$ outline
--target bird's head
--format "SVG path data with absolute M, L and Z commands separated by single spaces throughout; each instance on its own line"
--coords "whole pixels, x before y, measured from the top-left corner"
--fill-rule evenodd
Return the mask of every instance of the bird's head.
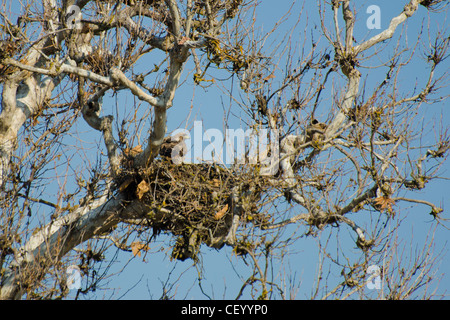
M 179 133 L 175 135 L 170 137 L 170 141 L 178 143 L 190 138 L 190 135 L 189 135 L 185 133 Z

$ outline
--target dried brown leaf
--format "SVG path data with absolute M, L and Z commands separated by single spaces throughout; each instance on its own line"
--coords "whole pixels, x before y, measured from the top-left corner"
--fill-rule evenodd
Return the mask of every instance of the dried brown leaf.
M 269 81 L 267 80 L 271 79 L 275 78 L 275 76 L 273 73 L 263 79 L 263 81 Z
M 148 183 L 144 180 L 142 180 L 138 185 L 136 190 L 136 194 L 139 200 L 141 200 L 144 194 L 150 190 Z
M 142 146 L 140 145 L 138 145 L 131 149 L 127 148 L 124 151 L 125 154 L 134 157 L 140 153 L 143 152 Z
M 149 250 L 149 247 L 143 243 L 138 241 L 134 242 L 132 242 L 130 246 L 133 254 L 135 257 L 136 255 L 140 257 L 141 256 L 141 252 L 142 250 L 147 251 Z
M 227 212 L 228 208 L 228 204 L 226 204 L 223 208 L 216 213 L 214 217 L 217 221 L 218 220 L 223 217 L 226 212 Z
M 395 201 L 390 198 L 385 196 L 380 196 L 382 197 L 379 197 L 374 200 L 376 204 L 377 205 L 381 207 L 381 210 L 386 210 L 387 208 L 390 213 L 392 211 L 392 207 L 395 203 Z

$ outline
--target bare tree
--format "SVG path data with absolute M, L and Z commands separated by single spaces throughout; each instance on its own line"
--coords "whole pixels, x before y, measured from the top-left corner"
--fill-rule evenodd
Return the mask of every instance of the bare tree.
M 447 57 L 449 38 L 446 30 L 419 36 L 414 46 L 402 47 L 402 27 L 420 10 L 427 10 L 432 15 L 447 8 L 442 1 L 409 0 L 385 30 L 359 42 L 355 42 L 356 4 L 348 0 L 319 1 L 320 27 L 315 29 L 328 42 L 326 46 L 303 42 L 291 31 L 273 45 L 266 44 L 282 22 L 277 23 L 272 31 L 260 34 L 256 22 L 257 1 L 229 0 L 184 1 L 168 0 L 48 0 L 24 4 L 17 19 L 9 12 L 2 12 L 2 35 L 0 53 L 2 108 L 0 116 L 0 169 L 1 203 L 0 263 L 1 269 L 0 298 L 61 298 L 68 294 L 65 268 L 73 263 L 92 280 L 78 294 L 89 292 L 107 274 L 95 272 L 111 246 L 138 256 L 151 254 L 150 243 L 163 232 L 172 238 L 171 259 L 198 261 L 202 244 L 219 250 L 228 246 L 252 268 L 251 276 L 244 280 L 236 298 L 242 297 L 249 287 L 252 298 L 293 298 L 298 285 L 289 273 L 281 280 L 274 271 L 274 264 L 284 260 L 292 246 L 304 237 L 317 237 L 321 261 L 312 298 L 371 297 L 364 288 L 370 277 L 369 266 L 380 265 L 377 276 L 383 279 L 382 298 L 414 298 L 417 291 L 427 286 L 437 258 L 428 254 L 434 243 L 432 232 L 421 251 L 408 253 L 396 237 L 401 202 L 427 206 L 439 229 L 443 227 L 440 207 L 417 196 L 415 191 L 424 189 L 429 182 L 438 178 L 450 144 L 447 130 L 442 123 L 432 143 L 423 145 L 419 114 L 431 104 L 445 99 L 446 78 L 440 68 Z M 263 174 L 265 166 L 248 158 L 230 163 L 178 163 L 168 156 L 181 140 L 168 145 L 168 110 L 174 108 L 190 114 L 173 103 L 177 92 L 189 81 L 199 87 L 217 86 L 229 100 L 228 112 L 241 111 L 253 132 L 276 132 L 266 156 L 274 160 L 272 174 Z M 398 77 L 421 54 L 429 66 L 423 86 L 401 88 Z M 350 228 L 360 252 L 355 260 L 345 257 L 345 249 L 329 241 L 336 234 Z M 325 260 L 343 270 L 338 283 L 328 280 Z M 373 75 L 375 87 L 362 79 L 373 78 L 364 68 L 381 68 L 383 76 Z M 103 103 L 125 98 L 133 101 L 105 107 Z M 171 285 L 165 282 L 163 298 L 172 298 Z M 101 146 L 85 139 L 101 138 Z M 286 15 L 299 16 L 294 6 Z M 333 97 L 324 99 L 325 91 L 333 92 Z M 427 51 L 419 48 L 428 39 Z M 365 217 L 364 227 L 356 222 Z

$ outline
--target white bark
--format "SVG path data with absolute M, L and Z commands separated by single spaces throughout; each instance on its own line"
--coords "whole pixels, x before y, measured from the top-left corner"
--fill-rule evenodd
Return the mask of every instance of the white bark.
M 18 81 L 8 81 L 3 85 L 2 102 L 2 112 L 0 115 L 0 180 L 0 186 L 4 183 L 4 179 L 8 172 L 10 158 L 15 148 L 16 140 L 18 132 L 27 119 L 36 112 L 43 104 L 46 99 L 49 99 L 54 88 L 62 78 L 58 76 L 54 78 L 39 75 L 27 77 L 19 86 Z
M 86 206 L 81 207 L 74 211 L 49 223 L 43 228 L 30 237 L 26 243 L 14 256 L 14 260 L 5 272 L 0 290 L 0 299 L 19 299 L 23 295 L 22 280 L 27 269 L 32 270 L 38 263 L 55 261 L 84 241 L 109 229 L 119 221 L 119 214 L 123 208 L 122 203 L 120 199 L 108 199 L 106 193 L 102 198 L 89 202 Z
M 411 17 L 418 8 L 418 5 L 423 1 L 417 0 L 411 0 L 407 5 L 406 4 L 402 13 L 392 19 L 391 20 L 388 28 L 361 44 L 354 47 L 353 49 L 356 55 L 370 48 L 375 45 L 392 37 L 397 27 L 402 23 L 408 18 Z
M 206 41 L 186 41 L 179 45 L 175 45 L 170 53 L 170 72 L 164 92 L 160 97 L 155 97 L 145 92 L 129 79 L 118 68 L 111 68 L 109 76 L 102 76 L 68 62 L 52 62 L 50 69 L 37 64 L 41 56 L 39 50 L 32 50 L 29 58 L 20 60 L 28 63 L 23 63 L 9 58 L 2 60 L 3 63 L 17 68 L 17 77 L 5 83 L 3 87 L 3 95 L 2 112 L 0 116 L 1 127 L 0 136 L 0 185 L 8 171 L 10 158 L 13 153 L 18 131 L 29 117 L 36 113 L 45 100 L 50 97 L 53 89 L 64 75 L 73 74 L 88 79 L 93 82 L 106 86 L 101 95 L 108 89 L 119 85 L 130 90 L 136 97 L 154 107 L 155 118 L 147 146 L 137 159 L 136 165 L 147 165 L 156 155 L 166 133 L 167 109 L 171 107 L 189 49 L 206 45 Z M 0 291 L 0 299 L 14 299 L 19 298 L 23 295 L 22 278 L 25 271 L 37 267 L 37 263 L 49 263 L 60 258 L 79 244 L 103 232 L 120 221 L 143 213 L 134 211 L 136 205 L 131 204 L 124 208 L 120 196 L 112 199 L 106 193 L 102 198 L 94 201 L 90 200 L 87 205 L 51 222 L 33 235 L 19 251 L 15 253 L 14 260 L 4 273 Z M 92 111 L 83 106 L 83 116 L 91 127 L 102 132 L 113 173 L 117 173 L 120 163 L 112 135 L 111 116 L 99 117 L 99 110 Z M 173 32 L 178 38 L 180 35 L 180 18 L 175 1 L 169 1 L 169 6 L 173 21 Z M 93 100 L 100 98 L 96 95 Z
M 335 50 L 348 58 L 356 58 L 358 54 L 383 41 L 393 36 L 398 25 L 403 22 L 417 10 L 420 1 L 416 0 L 412 0 L 404 8 L 402 13 L 392 19 L 389 28 L 358 46 L 353 46 L 353 38 L 354 16 L 350 9 L 349 0 L 344 0 L 342 7 L 343 17 L 346 24 L 345 31 L 345 46 L 341 43 L 337 15 L 337 7 L 335 7 L 335 25 L 336 35 Z M 327 127 L 324 138 L 325 141 L 330 141 L 345 127 L 348 111 L 352 108 L 359 91 L 359 86 L 361 74 L 356 68 L 352 67 L 344 61 L 341 67 L 343 72 L 348 79 L 348 83 L 345 94 L 340 105 L 340 110 L 336 115 L 331 123 Z M 292 162 L 289 156 L 297 154 L 293 144 L 294 138 L 304 143 L 305 137 L 301 136 L 286 136 L 281 143 L 280 167 L 282 171 L 282 176 L 286 185 L 286 191 L 291 199 L 304 207 L 307 207 L 307 202 L 296 190 L 296 186 L 297 182 L 292 167 Z M 352 221 L 343 215 L 355 208 L 358 204 L 375 195 L 377 187 L 376 185 L 360 196 L 354 199 L 345 207 L 336 213 L 338 219 L 346 223 L 357 233 L 359 242 L 365 244 L 366 240 L 363 230 Z M 277 224 L 271 226 L 268 228 L 277 228 L 300 220 L 311 221 L 312 215 L 321 216 L 321 212 L 311 212 L 308 214 L 299 214 L 292 218 Z M 328 142 L 320 149 L 324 150 L 331 146 Z M 311 157 L 321 152 L 317 149 L 312 152 Z

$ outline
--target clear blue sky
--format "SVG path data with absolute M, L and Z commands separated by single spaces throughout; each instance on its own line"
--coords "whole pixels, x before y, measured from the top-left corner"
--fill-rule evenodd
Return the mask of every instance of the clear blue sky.
M 209 297 L 218 299 L 235 297 L 244 280 L 248 277 L 251 270 L 243 264 L 242 260 L 232 255 L 229 248 L 218 251 L 203 246 L 201 262 L 200 266 L 192 267 L 192 261 L 178 262 L 171 262 L 164 253 L 149 254 L 143 264 L 139 258 L 132 260 L 124 271 L 112 279 L 108 287 L 118 289 L 114 297 L 118 297 L 127 292 L 122 298 L 135 299 L 159 298 L 161 292 L 162 283 L 167 279 L 169 270 L 176 266 L 170 278 L 173 283 L 180 274 L 180 280 L 176 285 L 179 298 L 207 299 Z M 184 85 L 177 94 L 173 108 L 169 112 L 169 131 L 184 125 L 192 104 L 193 109 L 189 119 L 191 125 L 194 119 L 203 120 L 204 129 L 224 127 L 223 116 L 228 107 L 228 98 L 210 86 L 206 91 L 194 86 L 189 76 L 188 84 Z M 300 240 L 290 249 L 292 253 L 289 259 L 289 264 L 285 265 L 295 277 L 295 281 L 301 282 L 300 290 L 296 298 L 306 298 L 310 296 L 318 264 L 317 240 L 310 238 Z M 399 234 L 408 249 L 409 240 L 413 238 L 412 248 L 419 247 L 432 226 L 429 207 L 423 206 L 410 207 L 407 203 L 401 211 L 401 215 L 406 217 Z M 391 18 L 402 10 L 406 1 L 357 1 L 358 19 L 355 29 L 355 39 L 361 41 L 379 32 L 380 30 L 367 30 L 366 19 L 370 16 L 365 12 L 368 5 L 375 4 L 381 8 L 381 29 L 388 27 Z M 309 28 L 320 28 L 317 6 L 315 1 L 300 1 L 294 8 L 288 22 L 282 25 L 272 39 L 283 36 L 296 20 L 300 7 L 304 5 L 302 18 L 298 27 L 299 43 L 304 35 L 302 28 L 308 24 Z M 414 45 L 423 22 L 424 26 L 423 33 L 427 32 L 426 27 L 429 23 L 432 31 L 446 25 L 446 14 L 433 15 L 430 19 L 423 7 L 407 22 L 408 45 Z M 257 14 L 257 24 L 265 31 L 271 29 L 277 20 L 282 18 L 291 4 L 291 1 L 262 1 Z M 449 238 L 449 231 L 441 227 L 436 230 L 436 253 L 442 249 L 443 259 L 438 270 L 438 274 L 445 274 L 439 286 L 439 293 L 450 289 L 450 278 L 447 272 L 450 261 L 450 257 L 445 245 Z M 431 201 L 445 209 L 449 208 L 448 192 L 449 184 L 448 180 L 440 180 L 429 184 L 425 190 L 419 194 L 418 198 Z M 413 63 L 401 74 L 400 85 L 406 88 L 414 87 L 415 82 L 423 84 L 426 68 L 422 60 L 415 58 Z M 449 128 L 449 118 L 445 108 L 445 103 L 441 102 L 432 106 L 424 105 L 428 120 L 442 116 L 443 128 Z M 368 75 L 367 84 L 379 83 L 386 73 L 386 68 L 380 70 L 362 69 L 363 75 Z M 347 229 L 342 231 L 343 244 L 351 252 L 355 253 L 353 233 Z M 397 43 L 391 42 L 380 56 L 371 60 L 367 65 L 374 66 L 379 65 L 385 56 L 391 54 L 391 47 Z M 248 129 L 239 119 L 243 114 L 235 107 L 236 118 L 230 117 L 229 124 Z M 117 270 L 132 257 L 128 254 L 119 254 Z M 449 165 L 447 163 L 441 170 L 443 176 L 448 176 Z M 196 279 L 200 271 L 202 272 L 201 289 Z M 326 38 L 318 38 L 320 45 L 326 45 Z M 250 297 L 247 290 L 243 297 Z M 397 34 L 403 30 L 399 27 Z M 448 71 L 448 61 L 446 65 Z
M 145 260 L 125 252 L 114 252 L 108 257 L 115 261 L 108 271 L 111 275 L 94 294 L 89 294 L 90 298 L 156 299 L 160 297 L 162 285 L 170 275 L 170 283 L 176 282 L 172 292 L 177 292 L 176 298 L 207 299 L 235 298 L 242 284 L 242 279 L 247 279 L 251 270 L 241 259 L 232 255 L 230 247 L 218 251 L 202 246 L 201 264 L 193 266 L 191 261 L 177 262 L 169 260 L 170 250 L 167 245 L 167 237 L 161 236 L 150 245 L 151 249 Z M 169 131 L 186 125 L 185 121 L 190 115 L 189 124 L 195 119 L 203 121 L 204 129 L 215 128 L 223 130 L 224 126 L 223 117 L 229 106 L 229 99 L 213 86 L 205 90 L 194 86 L 191 74 L 187 77 L 188 67 L 183 72 L 188 81 L 177 92 L 173 108 L 169 111 L 168 124 Z M 316 273 L 318 256 L 317 239 L 305 238 L 296 243 L 290 250 L 289 263 L 284 265 L 301 285 L 296 299 L 309 298 Z M 433 225 L 429 207 L 404 205 L 400 213 L 406 217 L 399 234 L 407 244 L 413 238 L 414 246 L 419 245 Z M 406 1 L 381 1 L 354 1 L 358 15 L 355 30 L 355 38 L 359 42 L 381 31 L 366 29 L 366 19 L 370 16 L 365 12 L 368 5 L 377 4 L 381 10 L 381 29 L 385 29 L 389 24 L 390 19 L 401 11 Z M 298 39 L 300 43 L 306 35 L 305 41 L 311 41 L 309 33 L 304 33 L 305 26 L 315 30 L 315 36 L 320 35 L 320 23 L 316 1 L 299 1 L 292 10 L 290 19 L 282 25 L 272 40 L 279 38 L 289 31 L 296 20 L 302 6 L 303 12 L 298 29 Z M 431 33 L 438 28 L 448 25 L 446 13 L 434 14 L 430 18 L 422 6 L 417 13 L 407 21 L 408 44 L 413 46 L 423 25 L 423 33 L 427 35 L 427 25 L 430 24 Z M 278 20 L 284 16 L 292 1 L 262 1 L 257 13 L 256 25 L 261 27 L 263 32 L 270 30 Z M 430 183 L 418 197 L 430 201 L 444 208 L 444 215 L 448 216 L 449 201 L 448 190 L 450 186 L 448 180 L 441 180 Z M 444 274 L 438 290 L 442 293 L 450 289 L 450 277 L 447 273 L 450 262 L 450 255 L 445 245 L 449 238 L 449 231 L 441 227 L 436 230 L 436 252 L 442 251 L 444 257 L 437 272 Z M 417 82 L 419 86 L 423 83 L 426 70 L 423 60 L 415 58 L 413 63 L 406 67 L 399 80 L 400 87 L 411 88 Z M 442 116 L 443 128 L 449 128 L 450 121 L 444 101 L 431 106 L 423 105 L 428 120 Z M 367 74 L 367 83 L 369 88 L 383 79 L 386 70 L 363 69 L 363 79 Z M 80 135 L 87 143 L 90 139 L 93 155 L 96 150 L 96 143 L 101 144 L 100 137 L 92 138 L 98 133 L 90 134 L 84 123 L 75 125 L 81 131 Z M 343 246 L 347 246 L 350 254 L 357 254 L 352 233 L 348 228 L 342 231 Z M 239 119 L 245 117 L 239 109 L 233 106 L 235 117 L 230 117 L 228 125 L 248 129 Z M 375 66 L 381 64 L 384 58 L 392 52 L 390 48 L 396 42 L 390 42 L 382 54 L 373 58 L 368 64 Z M 119 97 L 117 102 L 120 106 L 133 105 L 133 97 L 128 94 Z M 147 68 L 158 62 L 143 58 L 141 66 Z M 105 100 L 105 106 L 110 103 L 114 106 L 105 113 L 115 113 L 116 100 Z M 442 176 L 448 176 L 449 166 L 448 162 L 440 171 Z M 326 38 L 316 38 L 321 46 L 327 45 Z M 199 273 L 202 274 L 201 287 L 197 280 Z M 424 138 L 434 137 L 434 133 L 430 131 Z M 243 298 L 250 298 L 247 289 Z M 331 102 L 331 92 L 327 92 L 328 98 Z M 448 72 L 448 61 L 444 64 Z M 326 110 L 322 109 L 322 114 L 326 116 Z M 334 276 L 340 276 L 336 269 Z M 396 33 L 403 31 L 401 26 Z

